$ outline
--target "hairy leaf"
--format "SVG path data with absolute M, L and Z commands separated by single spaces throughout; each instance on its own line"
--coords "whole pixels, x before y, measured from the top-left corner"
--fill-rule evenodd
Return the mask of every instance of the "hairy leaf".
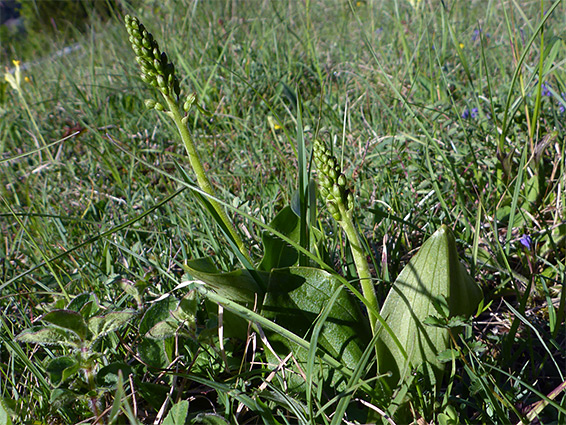
M 80 348 L 80 342 L 78 339 L 76 334 L 66 330 L 53 327 L 35 326 L 26 330 L 25 330 L 16 337 L 19 342 L 28 343 L 32 343 L 44 345 L 64 345 L 76 348 Z
M 87 325 L 82 315 L 76 311 L 68 310 L 55 310 L 46 314 L 40 318 L 43 321 L 51 324 L 57 327 L 68 330 L 75 333 L 80 339 L 84 341 L 87 335 Z
M 130 322 L 133 318 L 137 316 L 137 312 L 133 310 L 125 310 L 121 311 L 111 312 L 101 316 L 96 316 L 91 318 L 88 323 L 89 330 L 91 331 L 93 341 L 112 332 L 113 332 Z

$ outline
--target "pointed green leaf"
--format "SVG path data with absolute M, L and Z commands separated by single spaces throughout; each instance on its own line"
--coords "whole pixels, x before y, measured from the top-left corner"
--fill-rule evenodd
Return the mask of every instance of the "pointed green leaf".
M 217 414 L 213 413 L 199 413 L 193 417 L 190 421 L 190 425 L 228 425 L 229 422 L 221 416 Z M 267 424 L 268 422 L 263 421 Z
M 165 340 L 152 340 L 144 337 L 137 347 L 139 356 L 143 363 L 151 367 L 162 369 L 167 367 L 170 363 L 166 352 Z
M 81 314 L 86 320 L 98 311 L 99 307 L 98 305 L 98 301 L 95 295 L 91 293 L 82 293 L 75 297 L 68 305 L 66 309 L 71 311 L 80 312 Z
M 76 334 L 62 329 L 53 327 L 35 326 L 20 333 L 16 338 L 19 342 L 26 343 L 31 343 L 45 345 L 63 345 L 75 348 L 79 348 L 80 344 Z
M 176 335 L 179 328 L 178 322 L 171 319 L 167 319 L 169 320 L 164 320 L 157 323 L 144 335 L 148 338 L 155 339 L 163 339 L 174 336 Z
M 120 362 L 115 362 L 107 365 L 101 368 L 96 375 L 96 380 L 98 387 L 115 388 L 119 380 L 119 372 L 121 371 L 123 376 L 128 377 L 132 372 L 132 367 L 126 363 Z
M 199 302 L 196 290 L 192 290 L 185 294 L 180 301 L 177 309 L 172 312 L 173 317 L 179 321 L 189 325 L 196 323 L 196 315 L 198 307 Z
M 474 313 L 482 297 L 481 290 L 468 274 L 459 261 L 454 238 L 450 230 L 444 225 L 430 237 L 402 271 L 396 280 L 381 309 L 381 314 L 402 346 L 408 357 L 406 358 L 394 339 L 385 329 L 378 327 L 379 337 L 377 342 L 378 360 L 378 368 L 380 373 L 392 372 L 391 383 L 393 385 L 407 377 L 411 370 L 426 362 L 431 365 L 437 376 L 441 376 L 444 366 L 437 358 L 437 354 L 449 348 L 449 337 L 447 328 L 427 326 L 423 322 L 430 316 L 442 317 L 447 316 L 468 316 Z
M 12 425 L 13 421 L 12 423 L 11 415 L 10 411 L 5 404 L 4 400 L 0 397 L 0 425 Z
M 84 341 L 86 339 L 87 331 L 87 325 L 81 314 L 75 311 L 69 310 L 54 310 L 41 317 L 40 320 L 51 324 L 57 327 L 68 330 L 77 334 L 80 339 Z
M 163 421 L 163 425 L 184 425 L 188 412 L 189 404 L 187 400 L 182 400 L 172 406 L 169 412 Z

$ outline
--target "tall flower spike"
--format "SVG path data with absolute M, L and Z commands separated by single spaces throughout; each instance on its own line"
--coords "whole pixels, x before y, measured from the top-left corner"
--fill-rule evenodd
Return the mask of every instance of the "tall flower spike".
M 142 80 L 148 84 L 159 89 L 164 96 L 172 96 L 174 93 L 178 100 L 180 93 L 180 85 L 175 73 L 174 65 L 168 61 L 167 55 L 163 52 L 161 52 L 157 43 L 153 37 L 139 21 L 137 18 L 126 14 L 125 19 L 125 25 L 129 35 L 129 40 L 136 55 L 136 60 L 140 66 Z
M 174 65 L 170 63 L 166 53 L 160 51 L 158 44 L 152 36 L 136 17 L 125 15 L 125 24 L 133 50 L 136 55 L 136 59 L 141 69 L 141 79 L 149 85 L 158 88 L 163 96 L 164 104 L 151 99 L 146 100 L 145 104 L 148 109 L 154 109 L 161 112 L 165 111 L 168 116 L 174 121 L 184 145 L 192 168 L 196 176 L 199 187 L 206 193 L 211 196 L 207 203 L 215 210 L 215 214 L 223 223 L 223 227 L 228 230 L 231 241 L 235 243 L 246 260 L 247 265 L 252 263 L 247 248 L 230 219 L 221 205 L 216 201 L 214 188 L 208 178 L 199 156 L 187 125 L 188 115 L 183 116 L 181 106 L 179 102 L 180 90 L 179 81 L 176 76 Z M 189 95 L 183 105 L 183 109 L 186 114 L 196 99 L 196 95 Z M 205 111 L 196 104 L 200 111 Z

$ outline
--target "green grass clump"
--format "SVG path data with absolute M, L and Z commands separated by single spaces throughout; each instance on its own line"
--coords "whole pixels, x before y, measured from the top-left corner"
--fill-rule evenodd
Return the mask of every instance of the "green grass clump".
M 141 4 L 128 12 L 144 22 L 174 65 L 180 93 L 194 95 L 194 105 L 182 118 L 213 192 L 199 191 L 174 119 L 144 107 L 157 94 L 142 81 L 121 16 L 106 22 L 93 21 L 78 50 L 12 75 L 0 84 L 0 342 L 0 418 L 11 415 L 13 423 L 75 423 L 94 420 L 119 423 L 173 423 L 173 416 L 186 417 L 188 423 L 329 423 L 378 421 L 444 423 L 560 423 L 566 422 L 564 382 L 565 340 L 566 177 L 565 130 L 566 90 L 563 1 L 541 10 L 541 2 L 499 3 L 467 2 L 309 2 L 252 0 L 244 3 L 173 1 Z M 474 320 L 456 324 L 465 330 L 440 357 L 451 366 L 444 381 L 428 382 L 418 370 L 410 387 L 401 387 L 385 402 L 376 391 L 374 350 L 368 350 L 355 378 L 335 392 L 316 384 L 318 358 L 313 348 L 307 373 L 302 376 L 290 357 L 275 365 L 264 334 L 199 294 L 183 266 L 198 270 L 193 260 L 212 256 L 213 262 L 197 264 L 202 275 L 265 263 L 263 245 L 285 246 L 265 229 L 283 211 L 301 212 L 293 249 L 281 248 L 282 254 L 299 253 L 301 264 L 333 270 L 355 290 L 359 278 L 354 259 L 337 223 L 316 206 L 309 183 L 313 142 L 324 140 L 346 180 L 344 187 L 357 207 L 355 229 L 381 305 L 390 286 L 424 240 L 443 224 L 453 231 L 464 262 L 486 297 Z M 300 337 L 316 347 L 316 337 L 325 331 L 320 321 Z M 249 271 L 250 282 L 261 282 L 262 269 Z M 304 385 L 287 392 L 298 376 Z M 231 225 L 222 222 L 219 211 L 226 211 Z

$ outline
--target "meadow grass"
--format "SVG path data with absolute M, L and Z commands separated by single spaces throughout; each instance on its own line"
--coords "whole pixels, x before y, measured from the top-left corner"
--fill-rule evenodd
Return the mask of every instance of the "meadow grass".
M 425 238 L 444 223 L 454 230 L 462 258 L 485 294 L 483 307 L 456 345 L 450 377 L 432 387 L 421 381 L 408 390 L 410 408 L 400 417 L 372 416 L 387 423 L 566 423 L 564 364 L 566 360 L 565 317 L 566 185 L 565 123 L 566 89 L 563 1 L 541 10 L 541 2 L 420 2 L 413 8 L 409 2 L 300 2 L 292 1 L 200 2 L 188 1 L 144 2 L 134 11 L 169 54 L 187 92 L 194 92 L 207 113 L 192 110 L 188 125 L 219 200 L 238 210 L 229 210 L 254 260 L 262 258 L 261 228 L 248 217 L 267 223 L 292 200 L 300 169 L 296 143 L 298 127 L 310 156 L 315 136 L 325 140 L 338 156 L 356 196 L 358 222 L 380 299 Z M 89 387 L 86 377 L 56 388 L 45 369 L 50 359 L 70 352 L 70 348 L 20 343 L 14 336 L 34 325 L 37 318 L 82 293 L 95 293 L 102 311 L 136 311 L 144 315 L 160 296 L 171 293 L 181 297 L 184 262 L 212 255 L 217 268 L 228 271 L 239 267 L 239 259 L 193 190 L 188 190 L 180 166 L 191 179 L 184 148 L 167 117 L 145 109 L 144 99 L 156 97 L 140 80 L 121 17 L 103 23 L 92 21 L 92 31 L 80 39 L 81 49 L 23 71 L 22 98 L 4 81 L 0 95 L 0 298 L 1 320 L 0 384 L 1 410 L 14 415 L 14 423 L 95 423 L 94 414 L 117 423 L 174 423 L 169 410 L 180 400 L 189 400 L 190 423 L 320 423 L 363 422 L 377 398 L 362 389 L 363 378 L 330 400 L 321 388 L 287 394 L 265 366 L 252 362 L 244 338 L 219 339 L 217 309 L 208 301 L 200 300 L 193 343 L 180 352 L 175 339 L 161 341 L 173 361 L 163 371 L 140 354 L 141 332 L 134 324 L 108 335 L 93 345 L 102 366 L 124 361 L 133 374 Z M 320 211 L 320 222 L 329 264 L 350 280 L 356 272 L 338 226 Z M 356 401 L 333 416 L 341 397 L 352 394 Z M 93 399 L 106 410 L 93 413 Z M 70 394 L 85 395 L 69 405 Z M 259 348 L 254 361 L 266 360 Z

